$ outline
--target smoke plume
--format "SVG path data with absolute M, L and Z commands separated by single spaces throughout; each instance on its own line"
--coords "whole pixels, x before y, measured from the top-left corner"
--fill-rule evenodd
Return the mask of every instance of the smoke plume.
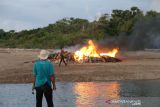
M 122 33 L 118 36 L 114 37 L 105 37 L 107 38 L 99 43 L 103 46 L 110 47 L 118 47 L 124 50 L 142 50 L 147 48 L 150 49 L 156 49 L 160 48 L 160 17 L 153 17 L 151 18 L 147 18 L 144 20 L 138 21 L 134 26 L 130 35 L 124 34 L 126 33 Z

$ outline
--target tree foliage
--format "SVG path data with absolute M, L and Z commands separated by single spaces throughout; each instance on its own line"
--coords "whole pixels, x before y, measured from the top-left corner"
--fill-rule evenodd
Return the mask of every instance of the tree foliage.
M 144 14 L 140 9 L 136 7 L 133 7 L 129 10 L 119 10 L 117 9 L 112 11 L 112 15 L 111 13 L 110 15 L 106 13 L 102 15 L 101 16 L 98 20 L 93 20 L 95 21 L 90 22 L 86 19 L 74 18 L 73 17 L 69 18 L 64 18 L 60 20 L 59 20 L 53 24 L 49 24 L 47 27 L 34 29 L 30 30 L 25 30 L 18 32 L 16 32 L 13 30 L 6 32 L 2 29 L 0 29 L 0 46 L 3 47 L 9 47 L 16 48 L 14 47 L 21 48 L 57 48 L 67 46 L 71 46 L 76 44 L 80 44 L 87 39 L 102 40 L 108 36 L 114 37 L 112 36 L 118 36 L 122 33 L 129 35 L 131 34 L 133 29 L 135 25 L 138 21 L 146 19 L 146 20 L 155 17 L 160 17 L 160 13 L 159 13 L 155 11 L 148 11 L 144 16 Z

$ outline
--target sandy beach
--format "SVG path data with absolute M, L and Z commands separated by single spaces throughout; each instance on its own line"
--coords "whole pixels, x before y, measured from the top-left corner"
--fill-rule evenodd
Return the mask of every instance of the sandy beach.
M 67 67 L 63 65 L 60 67 L 56 64 L 54 64 L 55 66 L 56 81 L 76 81 L 80 82 L 97 81 L 121 80 L 137 80 L 160 79 L 160 51 L 158 50 L 146 50 L 146 51 L 124 52 L 120 52 L 117 57 L 123 60 L 121 61 L 123 62 L 113 63 L 91 63 L 77 64 L 69 63 Z M 33 65 L 32 61 L 36 60 L 40 49 L 0 49 L 0 83 L 31 83 L 33 79 L 32 70 Z

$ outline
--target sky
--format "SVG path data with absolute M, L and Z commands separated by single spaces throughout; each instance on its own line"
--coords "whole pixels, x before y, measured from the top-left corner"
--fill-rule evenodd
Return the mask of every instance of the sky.
M 0 29 L 4 29 L 6 31 L 13 30 L 18 31 L 25 30 L 47 26 L 48 24 L 52 24 L 61 19 L 64 18 L 68 17 L 83 18 L 90 20 L 90 21 L 95 19 L 96 17 L 97 16 L 103 13 L 111 13 L 113 9 L 130 9 L 130 7 L 134 6 L 138 7 L 144 11 L 153 10 L 159 11 L 160 13 L 160 0 L 1 0 L 0 3 Z

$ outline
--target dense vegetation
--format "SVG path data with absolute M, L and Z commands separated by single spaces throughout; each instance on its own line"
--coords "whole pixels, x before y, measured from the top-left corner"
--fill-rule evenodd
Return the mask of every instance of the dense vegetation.
M 113 9 L 112 14 L 104 14 L 96 20 L 89 22 L 89 21 L 85 19 L 75 18 L 65 18 L 61 20 L 60 20 L 53 24 L 49 24 L 47 27 L 34 29 L 30 30 L 25 30 L 18 32 L 16 32 L 13 30 L 6 32 L 2 29 L 0 29 L 0 47 L 21 48 L 57 48 L 65 46 L 71 46 L 76 44 L 80 44 L 89 39 L 93 39 L 97 41 L 99 41 L 103 40 L 108 37 L 117 37 L 122 34 L 126 36 L 130 36 L 132 33 L 134 29 L 135 25 L 141 21 L 148 20 L 153 18 L 160 17 L 160 13 L 153 11 L 149 11 L 144 14 L 140 9 L 136 7 L 133 7 L 129 10 L 114 10 Z

